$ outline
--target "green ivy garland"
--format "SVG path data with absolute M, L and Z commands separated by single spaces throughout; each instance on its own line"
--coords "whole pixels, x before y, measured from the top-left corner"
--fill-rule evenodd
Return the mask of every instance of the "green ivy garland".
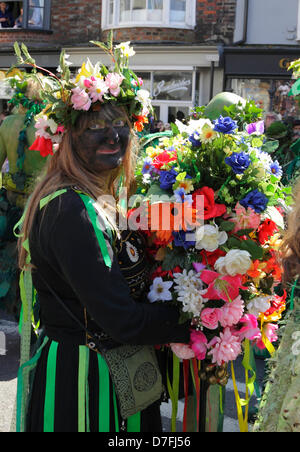
M 28 84 L 27 81 L 19 82 L 14 80 L 15 93 L 12 99 L 8 103 L 16 107 L 22 105 L 26 110 L 23 130 L 20 131 L 19 135 L 17 153 L 18 157 L 17 161 L 17 165 L 18 171 L 12 177 L 13 181 L 16 185 L 19 190 L 24 190 L 27 176 L 23 170 L 25 158 L 25 151 L 29 146 L 26 131 L 30 125 L 34 117 L 42 111 L 46 107 L 45 101 L 31 100 L 26 96 L 26 92 Z

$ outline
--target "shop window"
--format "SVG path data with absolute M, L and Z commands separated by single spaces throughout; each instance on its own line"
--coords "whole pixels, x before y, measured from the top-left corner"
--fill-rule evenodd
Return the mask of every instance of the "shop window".
M 193 82 L 192 78 L 193 76 L 192 72 L 181 72 L 178 74 L 174 74 L 174 72 L 154 72 L 153 90 L 152 94 L 154 100 L 183 101 L 192 101 Z
M 0 28 L 12 28 L 35 29 L 50 29 L 51 0 L 28 0 L 18 1 L 10 0 L 5 2 L 0 2 Z
M 277 115 L 278 119 L 287 120 L 290 118 L 300 119 L 300 113 L 299 106 L 293 97 L 288 95 L 295 80 L 279 80 L 275 79 L 271 80 L 265 79 L 232 79 L 232 88 L 235 93 L 245 98 L 249 98 L 254 100 L 258 106 L 264 110 L 265 114 L 273 114 Z
M 107 0 L 103 2 L 102 28 L 115 27 L 135 26 L 141 24 L 144 26 L 156 26 L 190 28 L 194 27 L 196 22 L 196 0 Z

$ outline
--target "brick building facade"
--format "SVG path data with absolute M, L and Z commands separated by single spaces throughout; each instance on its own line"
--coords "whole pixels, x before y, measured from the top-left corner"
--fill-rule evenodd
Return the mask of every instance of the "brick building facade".
M 219 46 L 232 43 L 234 27 L 236 0 L 155 0 L 151 2 L 147 0 L 133 0 L 126 2 L 119 0 L 59 0 L 25 0 L 18 2 L 10 0 L 7 5 L 14 8 L 15 16 L 23 5 L 23 25 L 20 29 L 10 28 L 0 28 L 0 68 L 5 69 L 15 62 L 12 47 L 15 41 L 26 43 L 39 64 L 53 69 L 57 67 L 60 50 L 65 47 L 76 67 L 88 56 L 93 60 L 99 58 L 99 49 L 95 50 L 90 43 L 91 40 L 105 40 L 110 29 L 114 29 L 114 38 L 115 42 L 130 41 L 134 44 L 137 54 L 132 61 L 133 68 L 145 78 L 151 92 L 157 93 L 154 103 L 160 116 L 167 122 L 170 113 L 176 114 L 179 109 L 183 109 L 185 114 L 195 104 L 206 103 L 213 93 L 220 91 L 222 87 L 222 70 L 219 66 Z M 32 11 L 32 1 L 43 19 L 37 28 L 29 22 Z

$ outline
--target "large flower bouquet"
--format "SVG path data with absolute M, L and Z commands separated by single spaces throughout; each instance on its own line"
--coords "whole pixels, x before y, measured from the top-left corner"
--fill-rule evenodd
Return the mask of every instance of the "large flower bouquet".
M 140 226 L 148 237 L 149 250 L 155 261 L 148 298 L 151 303 L 174 303 L 180 307 L 182 321 L 191 320 L 190 344 L 169 344 L 175 355 L 184 360 L 197 360 L 206 364 L 206 369 L 216 370 L 209 378 L 209 383 L 226 385 L 228 380 L 224 367 L 244 352 L 248 355 L 248 370 L 249 366 L 249 343 L 255 344 L 259 348 L 273 352 L 273 344 L 277 339 L 278 322 L 286 305 L 286 293 L 280 292 L 281 270 L 276 258 L 276 251 L 280 243 L 280 233 L 284 226 L 284 209 L 291 201 L 291 189 L 281 184 L 282 169 L 277 161 L 273 161 L 268 151 L 273 146 L 265 138 L 263 121 L 259 120 L 250 124 L 239 124 L 229 116 L 212 121 L 201 112 L 199 119 L 191 118 L 187 124 L 177 122 L 174 137 L 161 139 L 159 146 L 147 148 L 137 167 L 138 192 L 144 197 L 138 211 L 141 217 Z

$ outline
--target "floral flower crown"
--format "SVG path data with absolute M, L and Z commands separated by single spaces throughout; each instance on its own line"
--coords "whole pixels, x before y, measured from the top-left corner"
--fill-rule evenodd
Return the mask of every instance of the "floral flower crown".
M 41 87 L 41 97 L 46 102 L 46 106 L 42 112 L 35 116 L 36 140 L 30 148 L 40 152 L 42 156 L 53 155 L 67 129 L 74 124 L 80 112 L 92 110 L 98 111 L 102 104 L 109 103 L 124 108 L 135 130 L 141 132 L 148 121 L 147 117 L 152 111 L 150 93 L 142 88 L 143 82 L 129 67 L 129 58 L 135 54 L 129 42 L 113 46 L 113 36 L 111 32 L 107 44 L 91 41 L 94 45 L 99 47 L 112 58 L 112 67 L 109 68 L 99 62 L 93 65 L 89 59 L 84 63 L 76 77 L 72 78 L 70 67 L 72 63 L 68 60 L 69 56 L 63 50 L 60 57 L 60 64 L 57 70 L 58 75 L 54 74 L 43 68 L 39 67 L 29 53 L 27 48 L 23 43 L 20 47 L 16 42 L 14 46 L 18 64 L 22 65 L 26 64 L 33 67 L 33 74 L 40 83 Z M 38 71 L 46 73 L 42 80 L 39 76 Z

